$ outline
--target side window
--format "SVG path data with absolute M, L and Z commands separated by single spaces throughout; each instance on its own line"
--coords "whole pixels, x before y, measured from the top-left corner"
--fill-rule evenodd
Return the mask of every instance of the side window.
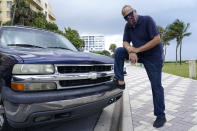
M 48 11 L 45 11 L 45 15 L 46 17 L 48 13 L 46 12 Z
M 45 3 L 45 7 L 47 10 L 47 3 Z
M 6 15 L 8 18 L 11 17 L 11 13 L 12 12 L 8 11 L 7 10 Z
M 12 5 L 12 1 L 7 1 L 7 7 L 11 7 Z

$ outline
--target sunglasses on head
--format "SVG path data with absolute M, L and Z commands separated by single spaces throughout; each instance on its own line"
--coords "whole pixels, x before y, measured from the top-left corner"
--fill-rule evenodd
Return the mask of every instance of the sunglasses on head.
M 126 20 L 129 20 L 131 15 L 133 18 L 134 15 L 132 10 L 128 15 L 124 16 L 125 21 Z

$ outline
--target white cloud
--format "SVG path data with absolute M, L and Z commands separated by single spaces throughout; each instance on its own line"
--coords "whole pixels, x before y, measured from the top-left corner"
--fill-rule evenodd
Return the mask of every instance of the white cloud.
M 181 12 L 185 11 L 184 10 L 184 9 L 195 8 L 197 5 L 197 1 L 195 0 L 186 0 L 188 1 L 182 0 L 133 0 L 135 1 L 131 1 L 131 5 L 132 5 L 138 10 L 143 13 L 148 13 L 146 14 L 152 13 L 157 11 L 158 12 L 162 12 L 171 10 L 174 11 L 177 9 Z
M 106 39 L 106 44 L 104 48 L 108 50 L 111 43 L 116 43 L 118 47 L 122 45 L 122 36 L 124 28 L 125 21 L 123 19 L 121 15 L 121 10 L 123 6 L 127 4 L 131 5 L 135 8 L 140 15 L 149 15 L 153 17 L 157 25 L 165 26 L 172 23 L 177 18 L 187 23 L 189 22 L 191 25 L 191 29 L 189 30 L 193 34 L 189 37 L 184 39 L 184 49 L 183 47 L 184 58 L 189 58 L 195 56 L 188 50 L 193 50 L 197 48 L 197 44 L 189 44 L 192 43 L 196 43 L 197 39 L 196 34 L 197 36 L 197 19 L 195 11 L 197 7 L 197 0 L 137 0 L 120 0 L 116 1 L 112 0 L 49 0 L 52 6 L 53 11 L 57 19 L 56 23 L 57 23 L 60 28 L 69 26 L 73 29 L 78 30 L 80 34 L 101 34 L 105 35 Z M 167 47 L 169 48 L 168 59 L 174 59 L 174 47 L 175 43 Z M 197 58 L 197 56 L 194 57 Z
M 124 37 L 120 34 L 115 34 L 117 35 L 113 35 L 105 36 L 105 49 L 108 50 L 109 50 L 109 48 L 110 44 L 114 43 L 115 45 L 116 43 L 117 47 L 122 47 L 122 37 Z

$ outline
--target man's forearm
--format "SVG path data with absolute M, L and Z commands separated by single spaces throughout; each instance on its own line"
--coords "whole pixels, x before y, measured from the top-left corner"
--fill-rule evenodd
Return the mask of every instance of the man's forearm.
M 151 41 L 150 41 L 144 45 L 138 48 L 137 49 L 137 53 L 140 52 L 146 51 L 153 48 L 154 47 L 161 42 L 160 37 L 160 35 L 155 36 Z
M 127 51 L 129 54 L 131 51 L 131 46 L 128 42 L 124 41 L 123 44 L 123 46 Z
M 123 46 L 127 51 L 129 54 L 132 53 L 137 53 L 141 52 L 146 51 L 154 47 L 161 42 L 160 35 L 159 34 L 156 36 L 151 40 L 144 45 L 138 48 L 136 48 L 132 47 L 129 43 L 125 41 L 123 42 Z

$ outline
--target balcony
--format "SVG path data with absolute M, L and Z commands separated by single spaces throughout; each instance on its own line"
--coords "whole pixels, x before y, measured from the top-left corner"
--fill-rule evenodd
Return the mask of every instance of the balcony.
M 37 0 L 27 0 L 28 2 L 34 5 L 40 10 L 41 10 L 41 11 L 45 9 L 42 7 L 41 1 Z
M 53 21 L 57 20 L 56 19 L 52 12 L 49 12 L 49 18 Z

